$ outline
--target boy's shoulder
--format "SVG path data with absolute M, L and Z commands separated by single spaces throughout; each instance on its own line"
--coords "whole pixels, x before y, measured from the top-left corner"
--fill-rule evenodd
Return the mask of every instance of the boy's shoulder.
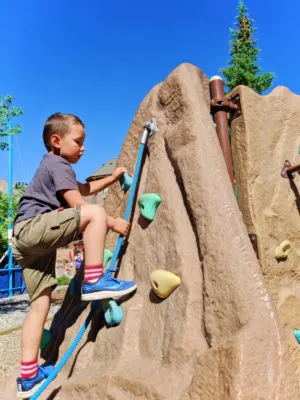
M 62 157 L 58 155 L 46 153 L 43 157 L 37 170 L 37 174 L 39 172 L 46 171 L 50 172 L 50 174 L 57 170 L 63 171 L 64 170 L 70 170 L 74 171 L 71 165 L 67 160 Z
M 44 165 L 52 164 L 50 165 L 60 164 L 64 164 L 70 166 L 71 166 L 69 162 L 64 158 L 58 155 L 53 154 L 49 153 L 48 153 L 46 154 L 45 154 L 41 162 L 41 164 L 46 164 Z

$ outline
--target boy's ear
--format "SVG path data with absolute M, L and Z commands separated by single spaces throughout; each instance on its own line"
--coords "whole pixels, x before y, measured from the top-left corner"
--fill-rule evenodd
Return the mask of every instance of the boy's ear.
M 57 149 L 59 149 L 61 146 L 61 137 L 59 135 L 55 134 L 54 133 L 51 137 L 50 142 L 51 142 L 51 146 Z

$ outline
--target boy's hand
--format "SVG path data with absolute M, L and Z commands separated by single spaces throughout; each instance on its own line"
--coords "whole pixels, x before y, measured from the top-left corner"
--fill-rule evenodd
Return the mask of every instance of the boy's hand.
M 130 223 L 121 218 L 117 217 L 119 218 L 111 218 L 111 219 L 108 224 L 108 227 L 115 232 L 116 232 L 126 237 L 129 233 L 130 229 Z
M 121 177 L 119 176 L 123 175 L 125 173 L 127 173 L 127 169 L 123 167 L 119 167 L 115 169 L 112 175 L 112 176 L 115 182 L 116 181 Z

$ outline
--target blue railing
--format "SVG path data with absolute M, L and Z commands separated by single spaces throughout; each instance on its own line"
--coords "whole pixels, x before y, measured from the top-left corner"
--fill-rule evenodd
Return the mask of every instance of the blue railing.
M 15 295 L 22 294 L 26 291 L 26 287 L 22 275 L 22 267 L 15 265 L 15 266 L 9 261 L 12 256 L 10 247 L 9 246 L 6 258 L 8 259 L 7 264 L 2 268 L 0 268 L 0 298 L 11 297 Z

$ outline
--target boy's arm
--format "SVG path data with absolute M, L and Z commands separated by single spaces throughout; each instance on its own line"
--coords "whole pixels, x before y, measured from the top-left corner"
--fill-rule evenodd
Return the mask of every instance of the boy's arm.
M 126 221 L 121 218 L 116 218 L 109 216 L 107 216 L 107 227 L 115 232 L 116 232 L 124 236 L 127 236 L 129 232 L 130 227 L 130 223 Z M 89 204 L 88 202 L 84 201 L 84 200 L 81 194 L 78 190 L 62 190 L 60 192 L 62 196 L 67 203 L 71 208 L 77 206 L 75 205 L 81 206 Z
M 127 170 L 123 167 L 120 167 L 116 168 L 112 175 L 99 180 L 90 182 L 84 183 L 77 182 L 80 194 L 83 196 L 87 196 L 98 193 L 99 192 L 103 190 L 118 180 L 123 173 L 127 172 Z

